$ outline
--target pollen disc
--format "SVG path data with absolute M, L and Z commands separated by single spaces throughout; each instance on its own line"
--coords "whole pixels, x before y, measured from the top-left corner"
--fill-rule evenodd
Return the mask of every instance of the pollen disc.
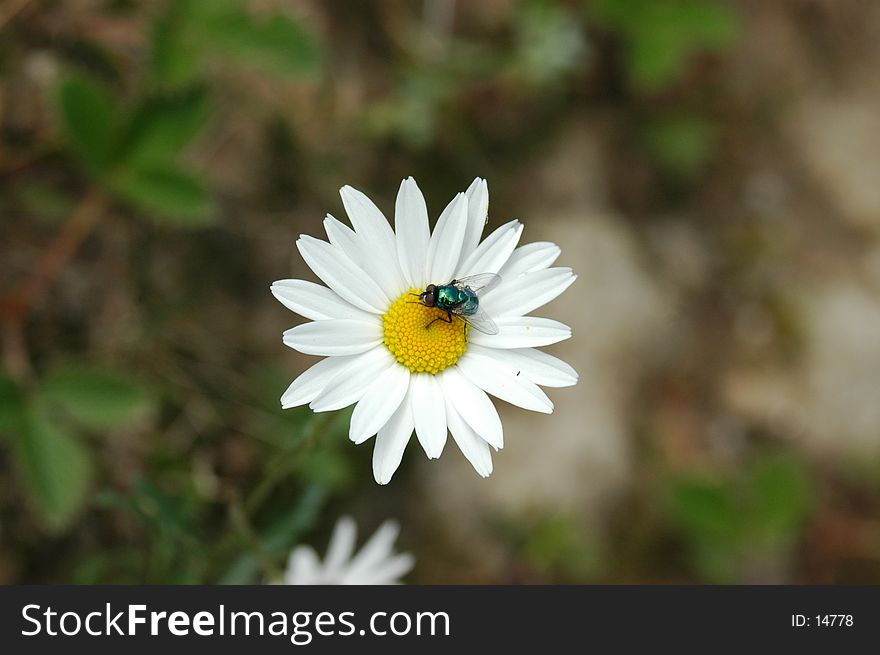
M 420 290 L 412 289 L 394 302 L 383 318 L 384 328 L 384 343 L 399 363 L 407 367 L 414 373 L 425 372 L 435 374 L 456 363 L 467 348 L 469 326 L 459 318 L 453 315 L 451 324 L 446 322 L 447 316 L 446 312 L 435 307 L 429 307 L 417 300 Z

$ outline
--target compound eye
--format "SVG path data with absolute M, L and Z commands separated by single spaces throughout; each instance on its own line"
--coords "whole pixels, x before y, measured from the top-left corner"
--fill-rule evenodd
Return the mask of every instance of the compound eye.
M 429 287 L 423 295 L 424 303 L 428 306 L 434 307 L 436 301 L 436 295 L 435 290 Z

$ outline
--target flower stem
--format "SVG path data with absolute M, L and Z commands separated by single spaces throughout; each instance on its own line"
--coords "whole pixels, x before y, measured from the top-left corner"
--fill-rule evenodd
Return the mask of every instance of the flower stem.
M 59 232 L 45 250 L 34 268 L 19 289 L 0 300 L 0 320 L 4 325 L 4 359 L 11 372 L 24 375 L 29 367 L 23 332 L 23 326 L 32 308 L 40 302 L 51 285 L 77 251 L 102 216 L 108 201 L 106 196 L 96 188 L 91 188 L 80 201 Z

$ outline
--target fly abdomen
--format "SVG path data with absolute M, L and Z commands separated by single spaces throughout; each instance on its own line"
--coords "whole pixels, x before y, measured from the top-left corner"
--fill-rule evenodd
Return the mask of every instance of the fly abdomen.
M 462 304 L 460 309 L 460 313 L 469 316 L 475 314 L 479 308 L 479 300 L 476 294 L 470 293 L 467 298 Z

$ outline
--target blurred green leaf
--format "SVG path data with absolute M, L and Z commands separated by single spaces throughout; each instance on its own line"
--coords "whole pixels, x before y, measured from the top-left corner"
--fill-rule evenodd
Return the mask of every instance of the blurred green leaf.
M 791 454 L 772 453 L 758 455 L 749 464 L 737 470 L 736 475 L 715 480 L 688 475 L 670 481 L 669 496 L 670 518 L 682 528 L 687 539 L 694 566 L 704 578 L 717 583 L 735 582 L 751 557 L 762 557 L 783 552 L 796 540 L 812 504 L 809 474 L 803 463 Z
M 170 495 L 148 480 L 139 478 L 134 485 L 133 496 L 136 507 L 140 513 L 159 533 L 167 536 L 172 539 L 177 539 L 189 536 L 192 523 L 188 511 L 187 504 L 181 497 Z
M 385 101 L 376 103 L 368 108 L 366 115 L 366 127 L 374 136 L 381 137 L 394 135 L 401 139 L 410 147 L 417 149 L 427 147 L 435 137 L 440 107 L 451 90 L 446 79 L 432 71 L 414 68 L 403 72 L 393 95 Z
M 115 136 L 116 115 L 113 100 L 108 90 L 97 82 L 78 76 L 73 76 L 66 79 L 61 83 L 58 95 L 59 108 L 62 122 L 74 152 L 92 173 L 99 174 L 105 171 L 112 163 L 113 143 Z
M 179 226 L 201 226 L 210 223 L 214 219 L 212 198 L 206 183 L 201 178 L 169 165 L 164 167 L 154 166 L 139 166 L 126 169 L 115 178 L 113 185 L 115 190 L 120 196 L 148 214 L 157 221 Z
M 738 513 L 728 489 L 721 483 L 696 477 L 682 477 L 672 481 L 669 490 L 669 501 L 673 519 L 692 535 L 697 538 L 718 540 L 735 539 L 739 531 L 740 521 Z
M 681 74 L 689 58 L 701 50 L 717 50 L 726 46 L 735 38 L 739 25 L 738 14 L 727 4 L 719 0 L 591 0 L 590 5 L 599 19 L 622 34 L 627 44 L 626 61 L 633 83 L 644 90 L 654 90 L 671 82 Z
M 61 407 L 70 417 L 86 427 L 99 430 L 122 426 L 142 416 L 150 407 L 149 397 L 143 388 L 126 375 L 90 366 L 82 366 L 70 364 L 53 370 L 44 378 L 42 387 L 45 399 Z
M 76 564 L 70 575 L 69 583 L 79 585 L 112 584 L 133 584 L 144 583 L 133 572 L 140 568 L 143 557 L 143 553 L 136 547 L 125 547 L 117 546 L 112 549 L 100 550 L 87 556 Z
M 797 533 L 808 514 L 812 503 L 809 475 L 804 466 L 800 461 L 792 457 L 780 455 L 764 456 L 756 462 L 750 472 L 749 486 L 753 498 L 748 518 L 748 525 L 755 538 L 771 544 L 790 540 Z
M 596 575 L 601 567 L 601 556 L 595 543 L 588 539 L 575 520 L 561 516 L 550 516 L 542 519 L 529 533 L 525 546 L 526 556 L 531 565 L 545 575 L 560 571 L 568 579 L 585 581 Z
M 209 109 L 205 92 L 200 89 L 193 89 L 188 91 L 171 95 L 153 97 L 145 99 L 133 114 L 121 147 L 121 157 L 128 164 L 136 166 L 172 164 L 179 155 L 182 149 L 193 140 L 206 123 Z
M 277 13 L 268 17 L 256 17 L 239 7 L 231 7 L 225 11 L 218 11 L 205 22 L 204 29 L 206 38 L 211 46 L 246 63 L 267 69 L 272 72 L 299 76 L 314 73 L 321 63 L 321 48 L 316 38 L 300 21 L 289 15 Z
M 340 489 L 351 483 L 354 479 L 354 472 L 348 459 L 336 448 L 308 451 L 298 458 L 297 465 L 297 470 L 301 477 L 307 481 L 321 484 L 331 489 Z
M 715 584 L 731 584 L 738 581 L 740 559 L 739 544 L 734 541 L 719 540 L 721 541 L 697 541 L 693 544 L 692 553 L 694 567 L 699 573 L 702 578 Z
M 138 574 L 138 582 L 145 583 L 161 582 L 172 584 L 191 584 L 200 581 L 205 560 L 201 542 L 196 533 L 199 523 L 199 506 L 194 500 L 191 487 L 181 485 L 179 480 L 172 484 L 173 493 L 146 479 L 137 478 L 130 489 L 123 492 L 107 489 L 96 495 L 95 502 L 99 507 L 117 510 L 138 520 L 150 532 L 150 547 L 141 552 L 144 568 Z M 152 474 L 159 476 L 155 466 Z
M 14 380 L 0 371 L 0 433 L 13 434 L 20 434 L 23 427 L 26 407 L 24 395 Z
M 177 87 L 191 82 L 198 72 L 203 58 L 200 47 L 194 43 L 189 25 L 193 22 L 192 9 L 193 2 L 189 0 L 178 0 L 168 3 L 167 11 L 159 17 L 153 25 L 151 44 L 152 48 L 151 69 L 152 76 L 164 87 Z
M 555 3 L 539 2 L 532 1 L 525 4 L 517 13 L 517 41 L 516 64 L 530 81 L 539 84 L 551 82 L 570 72 L 583 62 L 587 49 L 581 28 L 571 11 Z
M 35 402 L 29 409 L 24 431 L 20 436 L 15 451 L 16 461 L 30 496 L 35 504 L 46 527 L 52 530 L 60 530 L 69 525 L 82 507 L 92 478 L 92 463 L 88 450 L 51 419 L 43 403 Z
M 643 135 L 646 148 L 659 163 L 674 173 L 682 175 L 694 175 L 706 161 L 714 149 L 716 137 L 714 126 L 704 118 L 691 115 L 673 115 L 649 122 L 645 128 Z
M 714 480 L 693 475 L 685 475 L 671 481 L 668 490 L 670 520 L 679 526 L 687 540 L 690 563 L 703 579 L 716 583 L 730 583 L 736 580 L 739 559 L 742 524 L 739 508 L 736 503 L 732 488 L 723 480 Z
M 187 498 L 168 494 L 149 481 L 139 477 L 130 488 L 124 492 L 113 490 L 105 490 L 95 495 L 96 505 L 130 514 L 140 520 L 157 535 L 170 541 L 174 541 L 191 536 L 190 530 L 193 524 L 191 519 L 192 505 Z
M 318 484 L 311 484 L 301 491 L 296 500 L 293 510 L 287 509 L 270 518 L 261 533 L 261 542 L 266 551 L 280 558 L 285 558 L 302 534 L 315 525 L 321 509 L 327 501 L 328 493 L 326 488 Z M 237 557 L 221 576 L 217 584 L 244 584 L 253 583 L 260 571 L 260 561 L 253 553 L 243 553 Z
M 190 82 L 195 78 L 204 57 L 215 52 L 274 73 L 296 76 L 310 75 L 319 68 L 322 58 L 321 44 L 314 34 L 297 18 L 284 12 L 253 14 L 240 2 L 232 0 L 181 0 L 169 3 L 168 11 L 154 23 L 152 68 L 154 77 L 165 86 L 176 86 Z

